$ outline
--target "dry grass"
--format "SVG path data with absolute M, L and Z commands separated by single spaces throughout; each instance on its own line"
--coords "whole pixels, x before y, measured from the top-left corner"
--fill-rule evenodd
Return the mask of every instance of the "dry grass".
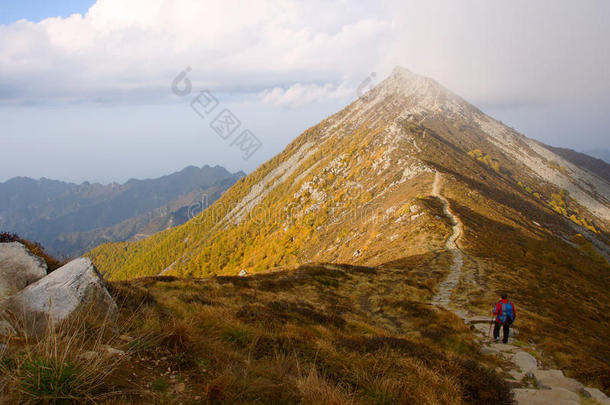
M 1 370 L 0 385 L 3 394 L 20 403 L 35 403 L 98 402 L 115 394 L 116 385 L 112 378 L 124 358 L 108 353 L 106 347 L 110 344 L 117 348 L 116 327 L 108 316 L 96 314 L 90 307 L 52 328 L 49 328 L 37 336 L 29 336 L 25 322 L 12 322 L 16 326 L 16 333 L 3 337 L 8 349 L 1 353 L 0 372 Z
M 116 322 L 126 327 L 120 333 L 130 335 L 131 341 L 121 347 L 128 351 L 128 359 L 105 380 L 106 390 L 120 394 L 111 401 L 151 403 L 275 403 L 380 404 L 402 403 L 417 404 L 463 404 L 510 403 L 509 388 L 493 370 L 497 365 L 494 359 L 483 357 L 478 352 L 470 330 L 454 315 L 418 301 L 432 293 L 428 281 L 438 278 L 424 271 L 427 262 L 438 260 L 438 256 L 411 260 L 409 265 L 380 268 L 317 264 L 253 277 L 218 277 L 210 279 L 180 279 L 172 277 L 158 277 L 109 284 L 111 293 L 122 305 Z M 120 379 L 122 387 L 112 386 Z
M 95 311 L 84 311 L 46 334 L 31 339 L 23 333 L 10 337 L 11 352 L 2 355 L 2 393 L 15 401 L 38 403 L 89 402 L 118 403 L 222 403 L 435 404 L 510 404 L 509 388 L 494 370 L 498 360 L 481 356 L 470 330 L 453 314 L 427 304 L 449 263 L 448 254 L 439 252 L 407 258 L 375 268 L 332 264 L 312 264 L 266 274 L 243 277 L 216 277 L 209 279 L 182 279 L 174 277 L 156 277 L 109 284 L 109 291 L 121 308 L 112 321 L 93 316 Z M 125 351 L 125 356 L 106 356 L 107 345 Z M 91 352 L 97 353 L 93 358 L 82 355 Z

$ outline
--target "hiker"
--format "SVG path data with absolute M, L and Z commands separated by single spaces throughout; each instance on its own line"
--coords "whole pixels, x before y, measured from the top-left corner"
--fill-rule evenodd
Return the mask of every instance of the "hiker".
M 516 312 L 514 304 L 508 300 L 508 295 L 505 293 L 501 293 L 501 300 L 497 302 L 493 311 L 493 315 L 495 315 L 495 323 L 493 335 L 495 343 L 499 340 L 500 330 L 501 326 L 503 330 L 503 339 L 502 341 L 505 345 L 508 341 L 510 325 L 514 322 L 516 316 Z

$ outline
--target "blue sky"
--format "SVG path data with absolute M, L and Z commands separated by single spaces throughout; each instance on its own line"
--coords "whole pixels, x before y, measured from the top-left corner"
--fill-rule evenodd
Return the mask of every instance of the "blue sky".
M 30 21 L 36 22 L 49 17 L 66 17 L 74 13 L 85 14 L 89 7 L 96 2 L 92 0 L 20 0 L 15 1 L 5 0 L 0 1 L 0 24 L 6 24 L 14 22 L 21 19 L 26 19 Z
M 279 152 L 302 131 L 356 99 L 356 87 L 373 72 L 378 83 L 397 65 L 433 78 L 494 117 L 535 139 L 554 145 L 581 150 L 608 149 L 610 121 L 610 38 L 610 1 L 565 2 L 517 0 L 503 3 L 474 0 L 385 0 L 377 2 L 350 0 L 249 0 L 160 0 L 30 1 L 0 2 L 0 159 L 3 163 L 0 181 L 16 176 L 44 177 L 75 181 L 114 181 L 163 175 L 190 165 L 222 165 L 232 171 L 250 171 Z M 208 88 L 263 144 L 248 161 L 214 133 L 209 124 L 190 109 L 190 97 L 179 97 L 170 90 L 173 79 L 188 66 L 193 93 Z

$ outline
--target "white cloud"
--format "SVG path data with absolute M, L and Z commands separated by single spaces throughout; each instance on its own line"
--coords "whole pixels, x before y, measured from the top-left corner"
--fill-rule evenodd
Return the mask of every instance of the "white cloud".
M 196 85 L 220 89 L 248 89 L 257 91 L 280 85 L 291 85 L 300 81 L 337 83 L 347 76 L 353 75 L 379 56 L 371 44 L 389 34 L 391 23 L 363 12 L 346 12 L 344 1 L 324 2 L 272 1 L 254 0 L 247 3 L 235 0 L 182 1 L 144 0 L 98 0 L 85 16 L 76 14 L 66 18 L 51 18 L 35 23 L 23 20 L 0 27 L 0 99 L 20 101 L 108 98 L 121 97 L 127 92 L 137 95 L 141 92 L 159 91 L 169 95 L 168 87 L 174 76 L 187 65 L 193 66 L 192 79 Z M 363 56 L 362 49 L 369 49 L 367 56 L 355 64 L 356 56 Z
M 0 27 L 0 103 L 140 99 L 165 102 L 170 95 L 169 85 L 178 72 L 188 66 L 194 68 L 190 77 L 195 86 L 222 91 L 262 94 L 265 102 L 282 105 L 301 104 L 324 97 L 338 97 L 375 70 L 382 77 L 398 64 L 434 78 L 469 99 L 493 103 L 522 103 L 609 95 L 610 29 L 605 17 L 610 13 L 610 3 L 601 0 L 576 3 L 541 0 L 535 3 L 523 0 L 505 3 L 466 0 L 459 2 L 436 0 L 390 0 L 382 2 L 335 0 L 252 0 L 248 2 L 237 0 L 98 0 L 83 17 L 77 14 L 64 18 L 51 18 L 35 23 L 24 20 Z
M 265 103 L 278 106 L 297 107 L 319 101 L 337 99 L 348 99 L 355 94 L 352 87 L 343 82 L 340 86 L 332 83 L 327 83 L 323 85 L 313 84 L 308 84 L 296 83 L 285 89 L 280 87 L 276 87 L 270 90 L 263 91 L 261 95 L 261 100 Z

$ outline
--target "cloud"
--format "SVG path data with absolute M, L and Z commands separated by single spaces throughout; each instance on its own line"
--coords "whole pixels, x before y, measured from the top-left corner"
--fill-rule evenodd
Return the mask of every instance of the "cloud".
M 121 99 L 127 94 L 134 96 L 148 96 L 152 93 L 169 95 L 169 85 L 178 72 L 188 66 L 193 68 L 191 79 L 195 85 L 212 89 L 236 91 L 241 90 L 257 92 L 282 85 L 291 86 L 300 81 L 338 83 L 377 58 L 376 52 L 371 46 L 378 38 L 387 37 L 391 24 L 364 12 L 345 12 L 344 1 L 319 2 L 271 1 L 254 0 L 247 3 L 235 0 L 184 1 L 140 0 L 98 0 L 84 16 L 77 14 L 64 18 L 51 18 L 35 23 L 24 20 L 0 27 L 0 90 L 2 101 L 73 100 Z M 361 53 L 362 46 L 372 51 L 366 59 L 354 64 L 355 56 Z
M 246 3 L 238 0 L 98 0 L 85 15 L 75 14 L 65 18 L 49 18 L 36 23 L 24 20 L 0 26 L 0 103 L 48 103 L 81 101 L 128 102 L 163 102 L 171 100 L 170 82 L 186 66 L 192 66 L 190 78 L 196 88 L 261 95 L 263 101 L 276 105 L 301 105 L 327 97 L 351 96 L 358 84 L 373 71 L 381 78 L 397 64 L 430 76 L 472 101 L 496 104 L 552 102 L 572 98 L 606 97 L 610 92 L 610 44 L 610 28 L 605 18 L 610 12 L 610 3 L 602 0 L 574 3 L 541 0 L 535 3 L 523 0 L 504 3 L 469 0 L 460 3 L 437 0 L 389 0 L 382 2 L 335 0 L 253 0 Z
M 355 94 L 352 87 L 343 82 L 339 85 L 332 83 L 327 83 L 323 85 L 315 84 L 308 84 L 296 83 L 285 89 L 280 87 L 276 87 L 270 90 L 264 90 L 260 96 L 264 103 L 280 106 L 291 107 L 297 107 L 309 104 L 314 102 L 326 100 L 341 99 L 346 99 Z

